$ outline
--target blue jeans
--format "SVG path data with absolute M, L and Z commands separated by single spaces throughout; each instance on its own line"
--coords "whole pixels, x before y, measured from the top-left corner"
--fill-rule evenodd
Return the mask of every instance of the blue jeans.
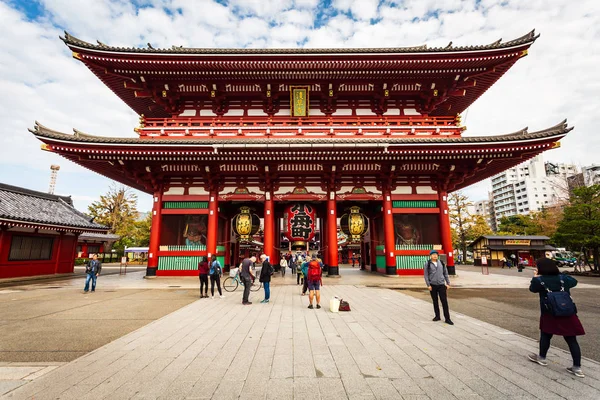
M 270 298 L 270 282 L 263 282 L 265 295 L 265 300 L 269 300 Z
M 84 291 L 88 292 L 89 288 L 90 279 L 92 282 L 92 291 L 95 291 L 96 283 L 97 278 L 96 273 L 88 273 L 86 279 Z

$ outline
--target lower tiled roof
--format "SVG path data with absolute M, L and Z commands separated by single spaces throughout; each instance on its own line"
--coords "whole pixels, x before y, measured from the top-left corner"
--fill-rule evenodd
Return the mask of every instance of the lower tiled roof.
M 108 231 L 108 227 L 92 222 L 91 218 L 80 212 L 74 208 L 70 197 L 59 196 L 0 183 L 0 220 L 18 223 L 26 223 L 57 226 L 61 227 L 100 231 Z
M 76 143 L 137 145 L 144 146 L 171 146 L 175 145 L 196 146 L 245 145 L 263 145 L 334 144 L 343 145 L 347 144 L 376 145 L 386 144 L 391 145 L 432 144 L 448 144 L 463 145 L 523 141 L 535 139 L 544 139 L 556 136 L 563 136 L 574 128 L 567 125 L 567 121 L 563 120 L 559 124 L 540 131 L 530 132 L 525 128 L 516 132 L 502 135 L 449 137 L 441 136 L 368 137 L 358 138 L 354 137 L 350 138 L 333 137 L 319 138 L 302 136 L 290 138 L 280 138 L 276 137 L 260 138 L 256 137 L 236 138 L 183 138 L 179 139 L 158 137 L 149 139 L 97 136 L 82 133 L 76 130 L 74 134 L 67 134 L 50 129 L 36 122 L 34 128 L 29 131 L 40 138 L 45 138 Z

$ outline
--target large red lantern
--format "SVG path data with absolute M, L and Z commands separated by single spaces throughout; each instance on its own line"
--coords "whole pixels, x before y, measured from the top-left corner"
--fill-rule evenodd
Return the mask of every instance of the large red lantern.
M 287 224 L 287 230 L 284 235 L 292 242 L 292 246 L 306 246 L 306 243 L 315 237 L 315 210 L 313 206 L 303 203 L 294 203 L 287 207 L 284 213 L 284 219 Z

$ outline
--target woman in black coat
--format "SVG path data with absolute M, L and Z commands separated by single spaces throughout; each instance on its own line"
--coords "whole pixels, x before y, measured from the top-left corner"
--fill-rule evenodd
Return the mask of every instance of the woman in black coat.
M 262 266 L 259 278 L 259 282 L 263 283 L 265 296 L 264 300 L 261 301 L 261 303 L 269 303 L 270 295 L 270 286 L 271 276 L 273 273 L 273 268 L 268 260 L 268 258 L 265 254 L 261 254 L 260 258 L 262 262 Z
M 535 362 L 543 366 L 547 366 L 546 356 L 553 335 L 563 336 L 569 347 L 573 360 L 573 366 L 568 368 L 567 371 L 579 377 L 584 377 L 581 367 L 581 351 L 576 336 L 584 335 L 585 331 L 579 319 L 576 314 L 565 317 L 560 317 L 552 315 L 546 308 L 545 304 L 548 292 L 546 288 L 553 292 L 561 290 L 561 279 L 563 282 L 562 286 L 567 293 L 570 293 L 570 289 L 577 285 L 577 280 L 570 276 L 561 274 L 555 262 L 548 258 L 544 257 L 536 261 L 537 269 L 535 276 L 531 280 L 529 291 L 539 293 L 541 313 L 540 322 L 540 335 L 539 354 L 531 354 L 527 357 L 533 362 Z

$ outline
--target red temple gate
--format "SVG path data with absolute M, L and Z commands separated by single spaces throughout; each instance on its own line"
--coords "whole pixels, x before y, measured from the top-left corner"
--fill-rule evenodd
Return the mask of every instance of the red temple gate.
M 103 175 L 153 195 L 153 218 L 147 275 L 194 275 L 199 256 L 218 256 L 228 266 L 237 262 L 238 255 L 261 249 L 276 265 L 283 250 L 280 219 L 291 204 L 306 204 L 315 210 L 320 241 L 312 244 L 322 255 L 331 275 L 338 274 L 338 215 L 357 205 L 369 221 L 368 233 L 357 246 L 374 271 L 390 274 L 419 274 L 430 250 L 436 248 L 445 256 L 451 273 L 454 265 L 447 201 L 448 193 L 468 186 L 552 148 L 570 131 L 565 122 L 538 132 L 521 131 L 500 136 L 463 136 L 460 114 L 525 54 L 537 37 L 532 32 L 520 38 L 478 47 L 355 49 L 159 49 L 119 48 L 85 42 L 67 34 L 63 39 L 77 60 L 81 61 L 141 117 L 136 139 L 94 136 L 75 131 L 73 135 L 57 132 L 38 124 L 30 131 L 44 143 L 43 147 Z M 238 214 L 241 206 L 251 207 L 263 220 L 263 228 L 250 241 L 238 242 L 232 232 L 232 218 Z

